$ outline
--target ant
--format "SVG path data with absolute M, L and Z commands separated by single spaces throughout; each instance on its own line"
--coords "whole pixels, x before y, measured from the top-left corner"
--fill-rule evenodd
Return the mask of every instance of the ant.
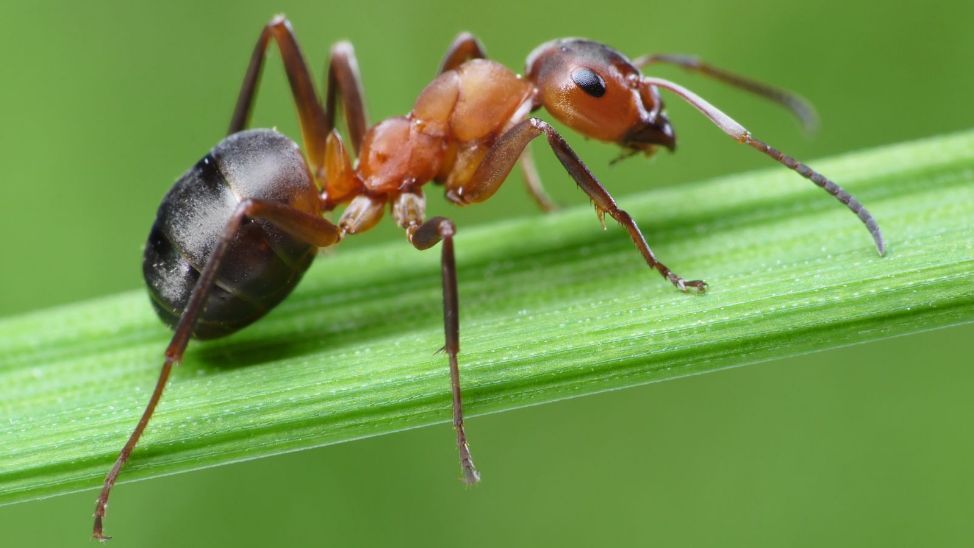
M 226 137 L 176 181 L 161 203 L 144 252 L 143 269 L 153 308 L 174 332 L 155 388 L 140 420 L 105 479 L 94 513 L 93 537 L 104 541 L 103 522 L 110 491 L 151 417 L 174 366 L 181 360 L 190 338 L 209 339 L 230 335 L 260 318 L 292 292 L 318 251 L 374 227 L 390 204 L 392 216 L 415 248 L 422 251 L 440 243 L 446 354 L 449 360 L 454 424 L 463 478 L 468 485 L 480 481 L 464 431 L 459 372 L 459 308 L 454 249 L 455 224 L 445 217 L 425 218 L 424 184 L 431 181 L 444 186 L 446 199 L 460 206 L 487 201 L 519 162 L 530 194 L 542 209 L 553 210 L 529 155 L 528 143 L 541 135 L 578 186 L 590 199 L 602 224 L 606 213 L 626 229 L 645 262 L 681 291 L 705 292 L 704 281 L 683 279 L 657 259 L 633 218 L 620 207 L 554 127 L 530 114 L 543 107 L 564 124 L 586 136 L 619 145 L 628 153 L 652 154 L 659 146 L 674 151 L 676 139 L 658 90 L 665 89 L 688 102 L 732 138 L 767 155 L 823 188 L 857 215 L 869 231 L 881 256 L 886 248 L 877 223 L 862 204 L 826 177 L 756 138 L 740 124 L 691 91 L 668 80 L 641 75 L 640 67 L 664 62 L 705 75 L 782 104 L 808 125 L 814 123 L 814 111 L 799 97 L 684 56 L 650 55 L 631 60 L 602 43 L 574 38 L 545 42 L 528 55 L 524 77 L 487 58 L 482 44 L 470 34 L 461 33 L 450 46 L 437 76 L 420 94 L 410 113 L 369 126 L 355 53 L 350 43 L 340 42 L 332 46 L 324 104 L 320 101 L 289 22 L 278 15 L 263 28 L 251 58 Z M 269 41 L 277 42 L 297 108 L 304 148 L 272 129 L 246 129 Z M 339 97 L 357 164 L 353 162 L 334 124 Z M 336 224 L 322 215 L 345 205 Z

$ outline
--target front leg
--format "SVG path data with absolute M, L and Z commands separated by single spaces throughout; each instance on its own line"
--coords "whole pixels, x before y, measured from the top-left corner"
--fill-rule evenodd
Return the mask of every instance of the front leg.
M 625 211 L 619 208 L 610 194 L 557 132 L 554 128 L 542 120 L 531 118 L 516 125 L 502 135 L 488 152 L 470 180 L 447 196 L 450 200 L 462 204 L 481 202 L 493 195 L 508 175 L 523 150 L 534 138 L 545 135 L 552 150 L 579 187 L 594 203 L 598 217 L 603 223 L 606 212 L 625 228 L 648 265 L 653 268 L 682 291 L 695 290 L 702 293 L 706 288 L 706 283 L 699 280 L 688 281 L 677 275 L 657 259 L 632 217 Z
M 445 342 L 443 349 L 448 355 L 451 379 L 453 418 L 460 463 L 464 481 L 468 484 L 476 484 L 480 479 L 480 475 L 473 461 L 467 440 L 464 427 L 458 359 L 459 347 L 459 302 L 453 240 L 456 230 L 454 223 L 445 217 L 436 217 L 424 222 L 425 210 L 425 200 L 422 194 L 407 192 L 398 196 L 393 205 L 393 213 L 398 224 L 405 229 L 410 243 L 418 250 L 428 249 L 441 242 L 441 264 Z

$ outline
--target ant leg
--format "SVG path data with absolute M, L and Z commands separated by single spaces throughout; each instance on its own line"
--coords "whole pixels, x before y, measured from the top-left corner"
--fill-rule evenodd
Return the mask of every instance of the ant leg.
M 814 132 L 818 126 L 818 116 L 810 102 L 795 93 L 742 76 L 710 65 L 691 55 L 673 54 L 650 54 L 636 58 L 633 62 L 634 66 L 641 69 L 649 64 L 669 64 L 716 79 L 732 86 L 752 93 L 777 103 L 788 109 L 799 121 L 806 132 Z
M 228 222 L 221 239 L 210 255 L 191 294 L 164 355 L 164 362 L 154 390 L 141 417 L 105 479 L 96 504 L 92 536 L 101 542 L 111 538 L 103 534 L 103 522 L 111 490 L 121 470 L 133 451 L 160 400 L 173 366 L 181 361 L 197 318 L 205 305 L 210 290 L 214 283 L 227 248 L 246 219 L 265 219 L 294 236 L 319 247 L 329 246 L 341 240 L 340 230 L 327 220 L 306 214 L 281 203 L 259 200 L 248 199 L 241 202 Z
M 672 91 L 704 115 L 720 129 L 740 143 L 748 145 L 763 153 L 812 182 L 833 196 L 855 214 L 866 227 L 873 239 L 876 248 L 880 256 L 885 255 L 885 242 L 881 231 L 874 217 L 857 199 L 828 178 L 792 157 L 785 154 L 766 143 L 752 136 L 750 132 L 739 123 L 693 92 L 673 82 L 657 78 L 643 77 L 641 82 L 643 86 L 658 87 Z
M 526 145 L 520 156 L 518 163 L 525 186 L 529 194 L 541 210 L 545 212 L 550 212 L 558 210 L 558 206 L 547 193 L 543 187 L 540 175 L 535 164 L 531 150 L 529 146 Z
M 320 166 L 328 129 L 326 117 L 315 91 L 311 76 L 289 22 L 284 16 L 275 16 L 264 28 L 259 37 L 253 52 L 232 117 L 228 132 L 233 133 L 243 130 L 247 125 L 250 115 L 269 42 L 272 38 L 277 42 L 297 108 L 305 149 L 314 171 Z
M 261 74 L 266 51 L 272 38 L 277 42 L 298 112 L 302 136 L 313 173 L 317 173 L 324 160 L 326 138 L 333 127 L 337 94 L 341 94 L 347 123 L 356 151 L 367 128 L 367 116 L 363 99 L 363 90 L 353 47 L 346 42 L 340 42 L 332 48 L 328 74 L 328 88 L 326 94 L 327 109 L 323 108 L 315 91 L 311 76 L 289 21 L 282 16 L 276 16 L 265 26 L 255 46 L 234 111 L 229 128 L 230 134 L 243 130 L 247 125 L 255 98 L 258 81 Z
M 459 368 L 457 355 L 459 351 L 459 305 L 453 239 L 456 229 L 453 222 L 443 217 L 436 217 L 424 222 L 425 210 L 425 199 L 421 193 L 406 192 L 398 196 L 393 204 L 393 214 L 398 224 L 405 229 L 410 242 L 417 250 L 426 250 L 441 242 L 441 263 L 445 341 L 443 349 L 448 354 L 451 378 L 453 413 L 453 422 L 456 433 L 460 464 L 464 480 L 468 484 L 476 484 L 481 478 L 473 461 L 464 430 Z
M 486 59 L 486 51 L 482 43 L 474 36 L 467 32 L 461 32 L 450 45 L 440 67 L 439 74 L 456 68 L 465 62 L 472 59 Z M 545 212 L 557 211 L 558 206 L 545 191 L 531 153 L 530 148 L 526 147 L 522 153 L 518 163 L 526 189 L 541 210 Z
M 369 126 L 367 113 L 364 101 L 364 90 L 354 49 L 351 43 L 346 41 L 342 41 L 332 45 L 327 77 L 325 111 L 327 130 L 335 128 L 335 115 L 337 104 L 337 95 L 341 95 L 343 109 L 353 149 L 358 153 L 363 138 Z
M 542 134 L 546 136 L 550 147 L 581 190 L 587 194 L 594 204 L 600 221 L 604 225 L 604 214 L 608 214 L 625 228 L 647 264 L 682 291 L 695 290 L 702 293 L 706 288 L 706 283 L 699 280 L 688 281 L 679 276 L 658 260 L 632 217 L 625 211 L 619 208 L 614 199 L 554 128 L 545 122 L 536 118 L 531 118 L 516 125 L 501 136 L 487 154 L 467 185 L 448 195 L 448 199 L 461 204 L 484 201 L 493 194 L 508 175 L 515 161 L 530 141 Z
M 441 63 L 438 74 L 454 69 L 465 62 L 472 59 L 486 59 L 486 51 L 482 43 L 473 35 L 467 32 L 461 32 L 456 37 L 449 47 Z

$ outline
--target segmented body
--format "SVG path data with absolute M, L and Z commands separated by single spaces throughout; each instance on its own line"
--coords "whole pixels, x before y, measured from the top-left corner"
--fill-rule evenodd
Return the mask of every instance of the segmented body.
M 171 327 L 177 323 L 202 270 L 238 204 L 245 198 L 266 199 L 288 204 L 308 214 L 319 215 L 318 196 L 301 151 L 290 139 L 272 130 L 249 130 L 230 135 L 215 146 L 206 156 L 179 178 L 162 201 L 144 251 L 143 272 L 153 306 L 161 319 Z M 299 281 L 313 260 L 317 248 L 296 239 L 265 221 L 249 221 L 239 230 L 224 258 L 217 279 L 193 332 L 194 338 L 207 339 L 228 335 L 256 321 L 286 297 Z
M 278 15 L 265 26 L 254 49 L 229 126 L 230 135 L 176 182 L 161 204 L 145 250 L 143 269 L 154 308 L 174 332 L 156 386 L 140 419 L 106 478 L 96 504 L 92 536 L 104 541 L 103 522 L 111 489 L 151 418 L 174 365 L 181 361 L 190 338 L 215 338 L 235 332 L 259 319 L 288 295 L 312 262 L 317 247 L 326 247 L 375 226 L 388 206 L 413 247 L 421 251 L 440 244 L 445 352 L 449 364 L 454 426 L 460 466 L 467 484 L 479 481 L 464 429 L 458 355 L 460 351 L 459 298 L 454 240 L 457 226 L 446 217 L 426 218 L 422 185 L 431 181 L 444 185 L 447 199 L 460 206 L 489 199 L 519 163 L 529 192 L 545 211 L 553 208 L 530 159 L 529 142 L 542 137 L 580 190 L 591 200 L 601 221 L 607 215 L 624 227 L 646 264 L 682 291 L 705 291 L 706 283 L 682 278 L 658 260 L 632 216 L 618 206 L 613 197 L 554 127 L 529 113 L 542 107 L 562 123 L 588 137 L 617 144 L 629 153 L 651 154 L 660 146 L 673 150 L 677 142 L 658 91 L 663 88 L 681 97 L 737 142 L 751 146 L 825 189 L 857 215 L 869 230 L 881 255 L 886 248 L 879 227 L 863 205 L 825 176 L 753 136 L 743 126 L 699 96 L 674 82 L 641 74 L 639 68 L 654 63 L 669 63 L 712 77 L 787 106 L 806 123 L 815 121 L 809 106 L 797 96 L 682 55 L 650 54 L 632 61 L 607 45 L 579 38 L 555 40 L 538 47 L 528 58 L 524 78 L 485 57 L 484 47 L 469 33 L 460 33 L 442 61 L 440 75 L 421 92 L 410 113 L 368 126 L 362 86 L 352 45 L 344 41 L 333 46 L 326 92 L 321 103 L 288 21 Z M 272 40 L 277 42 L 297 108 L 305 150 L 273 130 L 246 130 L 267 48 Z M 357 160 L 354 164 L 335 127 L 339 96 Z M 321 216 L 344 205 L 337 223 Z
M 421 92 L 410 114 L 385 120 L 366 131 L 357 168 L 325 178 L 325 199 L 321 201 L 300 149 L 289 139 L 272 130 L 249 130 L 228 136 L 177 181 L 162 202 L 145 248 L 143 270 L 153 306 L 162 320 L 171 327 L 176 325 L 203 268 L 236 206 L 247 197 L 285 202 L 306 213 L 320 216 L 322 203 L 327 210 L 341 203 L 351 202 L 340 223 L 347 233 L 360 233 L 372 227 L 380 218 L 386 204 L 432 180 L 445 184 L 448 199 L 463 203 L 463 188 L 501 133 L 526 117 L 533 107 L 534 87 L 501 64 L 477 59 L 442 74 Z M 256 321 L 284 299 L 294 288 L 314 258 L 315 248 L 294 238 L 263 220 L 245 223 L 231 244 L 205 307 L 193 331 L 194 338 L 207 339 L 228 335 Z

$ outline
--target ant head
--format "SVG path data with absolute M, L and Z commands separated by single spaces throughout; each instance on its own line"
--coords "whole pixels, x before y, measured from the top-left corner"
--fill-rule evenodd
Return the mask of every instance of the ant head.
M 645 83 L 639 71 L 625 56 L 603 44 L 583 39 L 571 38 L 551 41 L 541 45 L 527 57 L 526 77 L 537 87 L 537 101 L 560 121 L 584 135 L 597 139 L 616 143 L 632 150 L 651 153 L 659 144 L 671 150 L 675 149 L 675 134 L 663 110 L 663 105 L 656 88 Z

